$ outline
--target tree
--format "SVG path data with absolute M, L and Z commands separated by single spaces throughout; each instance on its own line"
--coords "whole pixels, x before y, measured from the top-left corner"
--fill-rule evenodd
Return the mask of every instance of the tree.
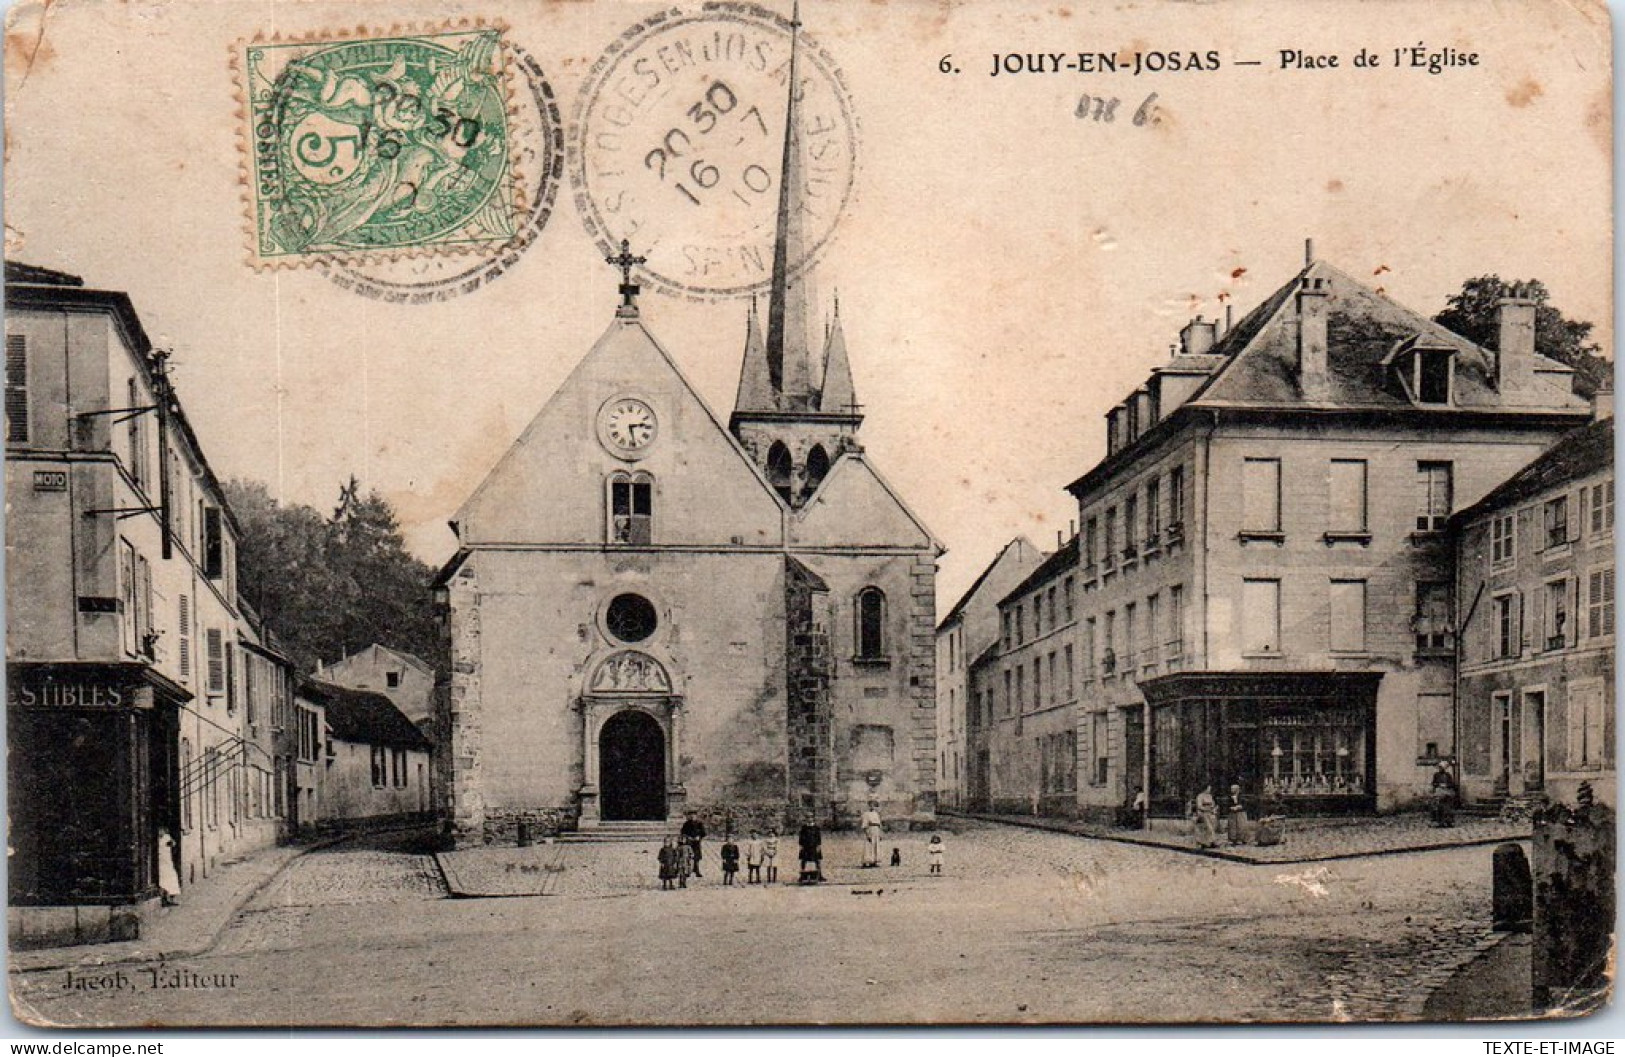
M 1588 398 L 1605 385 L 1612 389 L 1612 361 L 1599 356 L 1600 346 L 1590 338 L 1594 323 L 1566 319 L 1560 310 L 1549 303 L 1550 291 L 1539 281 L 1507 282 L 1494 275 L 1469 279 L 1463 283 L 1461 291 L 1448 297 L 1446 309 L 1434 317 L 1434 321 L 1485 348 L 1498 351 L 1499 334 L 1497 304 L 1516 285 L 1526 287 L 1526 296 L 1536 303 L 1535 339 L 1537 351 L 1574 369 L 1576 373 L 1576 392 Z
M 445 648 L 435 620 L 431 587 L 434 570 L 407 553 L 393 509 L 374 491 L 362 496 L 353 478 L 340 492 L 340 503 L 331 518 L 301 504 L 279 504 L 260 482 L 235 480 L 226 485 L 227 496 L 244 534 L 239 547 L 239 578 L 242 593 L 277 638 L 279 644 L 301 670 L 311 672 L 320 661 L 332 661 L 375 643 L 415 654 L 443 672 L 446 666 Z

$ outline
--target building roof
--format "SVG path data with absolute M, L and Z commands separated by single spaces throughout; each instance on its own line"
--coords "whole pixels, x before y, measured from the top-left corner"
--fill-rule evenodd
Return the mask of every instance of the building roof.
M 370 655 L 376 660 L 380 654 L 386 654 L 432 678 L 435 674 L 432 665 L 413 654 L 377 643 L 374 643 L 340 659 L 329 665 L 319 666 L 324 670 L 331 670 L 364 656 Z
M 1079 537 L 1075 534 L 1063 546 L 1053 553 L 1019 584 L 997 603 L 1002 607 L 1011 602 L 1036 586 L 1052 579 L 1064 571 L 1077 566 L 1079 559 Z
M 1510 507 L 1611 467 L 1614 460 L 1614 439 L 1613 418 L 1609 417 L 1567 433 L 1537 458 L 1493 490 L 1477 503 L 1453 515 L 1451 525 L 1458 526 L 1489 513 Z
M 1023 536 L 1018 536 L 1006 543 L 999 552 L 983 569 L 975 580 L 938 624 L 938 631 L 960 617 L 963 612 L 993 572 L 1003 560 L 1012 547 L 1024 544 L 1036 552 L 1037 548 Z
M 325 707 L 326 723 L 335 739 L 350 742 L 426 751 L 432 747 L 420 730 L 383 693 L 345 687 L 312 679 L 304 679 L 300 685 L 300 693 Z
M 1325 261 L 1313 261 L 1239 321 L 1203 357 L 1174 356 L 1175 369 L 1213 364 L 1207 378 L 1190 398 L 1067 487 L 1076 495 L 1098 483 L 1164 436 L 1163 423 L 1201 411 L 1411 414 L 1456 416 L 1489 413 L 1581 415 L 1590 411 L 1588 403 L 1555 379 L 1571 377 L 1572 368 L 1537 353 L 1533 361 L 1535 392 L 1510 400 L 1495 385 L 1495 354 L 1354 279 Z M 1404 390 L 1387 358 L 1405 340 L 1454 352 L 1455 370 L 1451 405 L 1418 407 Z M 1307 280 L 1320 280 L 1327 295 L 1327 386 L 1324 394 L 1306 393 L 1299 382 L 1295 294 Z
M 39 266 L 8 260 L 5 264 L 5 283 L 77 287 L 84 287 L 84 281 L 81 277 Z

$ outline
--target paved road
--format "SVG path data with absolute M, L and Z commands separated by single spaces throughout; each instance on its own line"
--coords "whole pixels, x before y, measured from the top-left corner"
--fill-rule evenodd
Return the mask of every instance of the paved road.
M 402 836 L 355 842 L 305 856 L 245 909 L 210 953 L 181 965 L 108 968 L 100 976 L 129 986 L 86 992 L 64 971 L 13 975 L 13 1005 L 24 1019 L 74 1025 L 206 1025 L 899 1022 L 1371 1019 L 1417 1016 L 1429 987 L 1466 958 L 1487 923 L 1491 848 L 1480 847 L 1291 867 L 1228 864 L 1158 849 L 982 824 L 967 824 L 948 840 L 946 875 L 926 875 L 923 839 L 899 834 L 904 867 L 858 871 L 859 843 L 840 834 L 827 840 L 832 885 L 725 888 L 712 873 L 687 891 L 661 892 L 653 879 L 653 845 L 572 846 L 558 897 L 448 900 L 431 857 Z

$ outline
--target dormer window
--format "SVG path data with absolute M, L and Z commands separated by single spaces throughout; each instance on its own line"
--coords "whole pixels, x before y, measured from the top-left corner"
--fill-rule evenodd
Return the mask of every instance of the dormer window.
M 1422 336 L 1418 335 L 1398 343 L 1385 359 L 1384 364 L 1394 370 L 1407 396 L 1414 404 L 1428 406 L 1449 406 L 1453 404 L 1456 349 L 1440 344 L 1429 344 Z

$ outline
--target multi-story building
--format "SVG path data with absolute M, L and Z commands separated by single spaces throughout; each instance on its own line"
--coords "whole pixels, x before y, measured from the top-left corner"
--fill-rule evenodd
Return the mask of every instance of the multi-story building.
M 1086 759 L 1078 755 L 1078 701 L 1077 576 L 1079 542 L 1074 535 L 998 602 L 1000 625 L 998 665 L 1002 689 L 997 710 L 987 734 L 992 758 L 990 799 L 994 811 L 1068 815 L 1077 813 L 1080 774 Z
M 970 663 L 999 639 L 998 601 L 1044 560 L 1044 554 L 1025 537 L 1017 537 L 1004 546 L 938 625 L 936 633 L 937 744 L 938 748 L 937 788 L 939 805 L 955 808 L 964 806 L 971 764 L 967 739 L 971 697 Z
M 1179 813 L 1203 786 L 1242 785 L 1245 795 L 1291 811 L 1390 810 L 1424 794 L 1435 760 L 1453 755 L 1454 648 L 1450 610 L 1451 552 L 1444 530 L 1449 514 L 1478 500 L 1589 416 L 1589 404 L 1572 393 L 1571 369 L 1535 351 L 1533 301 L 1517 296 L 1501 302 L 1497 350 L 1481 348 L 1319 261 L 1314 260 L 1226 333 L 1200 317 L 1184 328 L 1174 354 L 1107 416 L 1108 455 L 1068 488 L 1079 501 L 1081 690 L 1079 742 L 1091 755 L 1080 767 L 1106 779 L 1098 787 L 1080 782 L 1081 805 L 1121 805 L 1148 779 L 1153 813 Z M 1106 727 L 1104 753 L 1091 736 L 1097 721 Z
M 24 943 L 128 936 L 139 929 L 140 910 L 155 904 L 161 889 L 189 885 L 230 855 L 273 841 L 277 834 L 274 731 L 258 722 L 274 715 L 287 685 L 285 660 L 262 644 L 237 600 L 237 526 L 172 386 L 163 352 L 154 349 L 126 294 L 87 288 L 78 277 L 8 262 L 6 335 L 7 641 L 10 879 L 13 935 Z
M 971 660 L 967 670 L 968 702 L 964 718 L 965 774 L 962 807 L 970 811 L 992 811 L 992 733 L 995 727 L 1000 673 L 1000 645 L 996 640 Z
M 432 726 L 433 702 L 436 674 L 431 665 L 415 655 L 376 643 L 330 664 L 318 664 L 316 679 L 342 686 L 376 691 L 388 697 L 402 713 L 428 735 Z
M 302 833 L 312 831 L 321 820 L 324 803 L 322 793 L 330 747 L 326 734 L 325 703 L 328 697 L 308 679 L 301 679 L 297 685 L 294 698 L 294 728 L 292 777 L 288 818 L 291 829 Z
M 1572 804 L 1580 782 L 1590 782 L 1597 800 L 1615 803 L 1614 431 L 1611 417 L 1565 435 L 1545 453 L 1452 520 L 1457 552 L 1456 605 L 1459 621 L 1458 757 L 1463 794 L 1478 801 L 1540 793 Z

